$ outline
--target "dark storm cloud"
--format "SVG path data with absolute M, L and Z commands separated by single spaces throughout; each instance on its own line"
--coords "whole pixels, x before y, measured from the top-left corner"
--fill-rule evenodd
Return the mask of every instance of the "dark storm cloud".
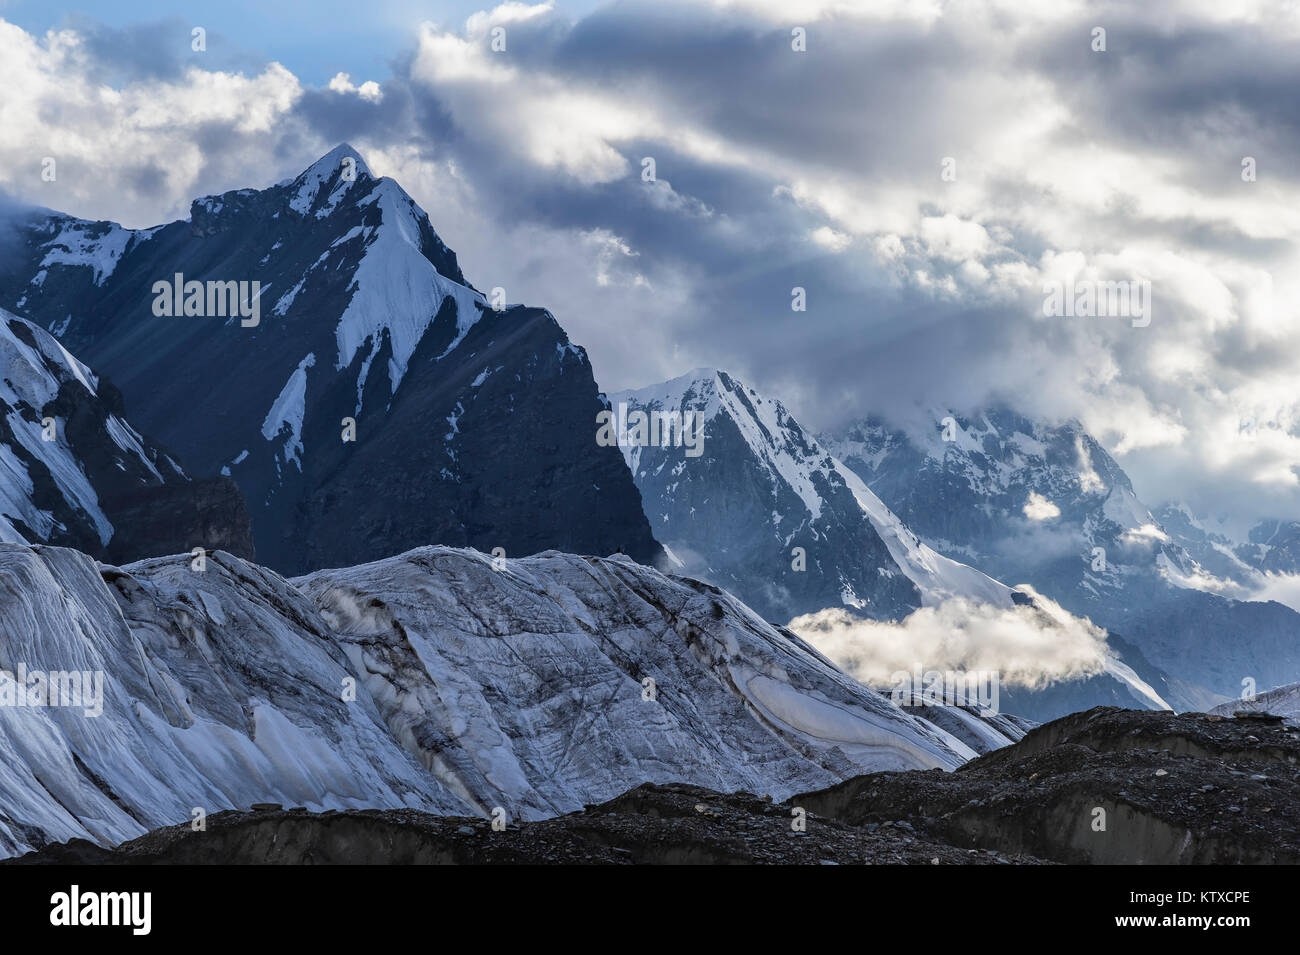
M 790 376 L 792 363 L 809 382 L 823 380 L 813 370 L 830 345 L 857 369 L 889 327 L 889 313 L 863 307 L 865 262 L 833 255 L 807 241 L 806 232 L 824 223 L 820 216 L 772 194 L 780 181 L 732 165 L 706 163 L 656 141 L 618 144 L 629 165 L 628 179 L 592 185 L 578 183 L 460 131 L 434 88 L 397 78 L 384 84 L 384 101 L 377 107 L 324 91 L 308 92 L 296 108 L 307 126 L 330 131 L 328 139 L 416 140 L 428 156 L 455 158 L 499 220 L 512 223 L 535 222 L 557 229 L 608 229 L 637 249 L 640 269 L 687 271 L 699 284 L 693 313 L 677 318 L 693 351 L 765 379 Z M 869 174 L 877 164 L 887 175 L 903 154 L 899 136 L 872 136 L 872 128 L 901 127 L 914 110 L 886 78 L 911 68 L 910 97 L 923 100 L 932 88 L 949 83 L 959 44 L 952 35 L 927 43 L 919 28 L 902 26 L 873 31 L 851 23 L 826 23 L 814 29 L 815 61 L 791 52 L 788 31 L 739 26 L 735 17 L 696 15 L 685 10 L 626 5 L 585 18 L 570 30 L 559 24 L 510 24 L 511 61 L 546 69 L 572 80 L 631 90 L 654 82 L 656 93 L 735 142 L 783 152 L 802 162 L 836 165 L 855 174 Z M 638 180 L 642 155 L 654 155 L 659 176 L 690 201 L 677 208 L 652 202 L 654 186 Z M 806 287 L 817 307 L 811 314 L 791 312 L 791 288 Z M 870 116 L 872 124 L 844 121 L 845 111 Z M 411 124 L 416 114 L 434 119 L 434 125 Z M 928 150 L 925 165 L 937 167 L 938 153 Z
M 15 224 L 25 223 L 28 219 L 48 213 L 50 210 L 15 198 L 0 188 L 0 261 L 15 254 L 21 241 L 18 231 L 14 228 Z
M 485 20 L 437 49 L 437 58 L 467 53 L 459 69 L 440 75 L 419 37 L 396 60 L 379 98 L 307 87 L 264 129 L 234 117 L 195 125 L 203 160 L 179 206 L 195 193 L 264 185 L 293 174 L 341 140 L 381 152 L 482 288 L 502 282 L 553 311 L 575 340 L 588 347 L 604 388 L 639 386 L 701 364 L 726 368 L 784 399 L 814 428 L 868 412 L 905 416 L 921 404 L 965 411 L 995 400 L 1035 416 L 1078 416 L 1095 429 L 1165 456 L 1133 465 L 1163 496 L 1233 494 L 1252 480 L 1246 466 L 1199 472 L 1224 395 L 1257 383 L 1272 401 L 1298 351 L 1250 311 L 1263 275 L 1283 288 L 1297 256 L 1290 219 L 1267 215 L 1266 193 L 1294 204 L 1300 120 L 1295 32 L 1246 21 L 1216 24 L 1125 6 L 1094 5 L 1076 16 L 986 3 L 952 6 L 936 19 L 836 16 L 807 20 L 807 53 L 790 50 L 790 24 L 697 4 L 615 3 L 574 21 L 555 11 L 506 21 L 508 52 L 487 54 Z M 1054 255 L 1101 276 L 1154 273 L 1158 309 L 1151 327 L 1043 319 L 1041 283 Z M 88 31 L 87 57 L 103 81 L 176 80 L 191 61 L 166 24 L 129 32 Z M 145 204 L 168 170 L 141 161 L 121 187 Z M 51 127 L 86 125 L 88 106 L 53 98 L 45 109 Z M 1260 183 L 1241 182 L 1240 159 L 1258 158 Z M 1089 49 L 1094 25 L 1107 28 L 1107 53 Z M 957 159 L 958 183 L 940 181 L 942 158 Z M 655 159 L 658 183 L 639 180 L 645 156 Z M 807 312 L 790 310 L 794 286 L 807 290 Z M 1180 428 L 1192 436 L 1181 446 L 1160 445 Z M 574 101 L 550 112 L 546 96 Z
M 58 27 L 74 30 L 80 39 L 88 75 L 99 83 L 116 88 L 133 83 L 155 80 L 176 80 L 190 67 L 212 70 L 258 72 L 266 59 L 246 49 L 242 44 L 213 31 L 206 32 L 204 51 L 193 50 L 193 24 L 178 17 L 117 27 L 108 26 L 86 16 L 75 14 L 66 18 Z
M 948 138 L 946 124 L 919 108 L 922 104 L 948 98 L 980 52 L 946 25 L 928 30 L 915 24 L 868 24 L 852 19 L 829 19 L 806 26 L 808 53 L 793 53 L 789 27 L 748 24 L 733 15 L 698 13 L 679 5 L 622 4 L 586 17 L 568 33 L 551 58 L 557 71 L 575 81 L 596 81 L 632 91 L 647 84 L 689 116 L 737 143 L 772 149 L 803 162 L 889 176 L 894 168 L 936 163 Z
M 328 138 L 415 142 L 426 156 L 455 159 L 500 222 L 541 224 L 553 229 L 607 229 L 637 250 L 636 267 L 650 275 L 669 272 L 688 276 L 696 291 L 687 311 L 672 318 L 680 343 L 699 361 L 732 367 L 773 388 L 783 384 L 798 392 L 805 412 L 815 420 L 853 413 L 843 396 L 878 410 L 919 402 L 946 386 L 952 402 L 999 390 L 982 355 L 1000 362 L 1024 346 L 1030 319 L 968 297 L 944 300 L 911 284 L 893 288 L 860 243 L 837 255 L 809 243 L 807 234 L 826 220 L 776 193 L 781 179 L 730 164 L 701 161 L 654 140 L 617 144 L 629 165 L 628 179 L 584 185 L 461 130 L 437 89 L 401 77 L 386 83 L 379 107 L 324 91 L 308 92 L 297 106 L 306 127 L 330 131 Z M 819 168 L 856 177 L 864 192 L 888 190 L 895 180 L 934 178 L 939 158 L 961 142 L 964 132 L 996 119 L 997 103 L 972 103 L 968 77 L 977 71 L 989 37 L 974 36 L 961 25 L 873 24 L 852 20 L 824 21 L 809 27 L 810 54 L 792 53 L 788 30 L 675 6 L 620 4 L 571 24 L 556 17 L 509 25 L 510 64 L 634 97 L 650 87 L 656 100 L 742 149 L 764 150 L 813 171 Z M 1276 243 L 1249 237 L 1225 223 L 1137 221 L 1137 229 L 1256 257 Z M 1036 260 L 1048 245 L 1030 223 L 1007 221 L 1010 249 L 988 257 L 985 262 Z M 647 185 L 637 180 L 641 155 L 652 155 L 674 193 L 692 200 L 676 206 L 651 204 Z M 990 181 L 988 194 L 995 209 L 1043 198 L 1024 180 Z M 1057 80 L 1067 56 L 1039 56 L 1037 68 Z M 954 275 L 959 263 L 933 259 L 926 269 L 936 281 Z M 790 311 L 792 287 L 808 290 L 809 312 Z M 1082 25 L 1062 29 L 1054 44 L 1079 44 Z M 921 211 L 941 215 L 944 201 L 938 189 Z M 1123 99 L 1126 91 L 1112 87 L 1091 94 Z M 618 379 L 611 386 L 645 383 Z M 1116 227 L 1133 222 L 1117 215 Z
M 1272 175 L 1300 178 L 1300 166 L 1291 160 L 1300 150 L 1300 66 L 1294 38 L 1277 32 L 1266 23 L 1210 26 L 1186 21 L 1173 28 L 1155 12 L 1128 5 L 1106 7 L 1071 25 L 1057 27 L 1050 38 L 1025 50 L 1025 67 L 1053 80 L 1059 95 L 1075 108 L 1077 119 L 1087 132 L 1157 153 L 1177 155 L 1191 148 L 1206 151 L 1219 164 L 1203 163 L 1200 186 L 1226 188 L 1240 183 L 1240 158 L 1253 154 Z M 1090 47 L 1093 24 L 1107 28 L 1107 52 L 1097 54 Z
M 410 143 L 422 146 L 440 154 L 451 155 L 450 149 L 459 134 L 450 114 L 436 96 L 402 81 L 391 81 L 383 85 L 384 94 L 378 103 L 328 89 L 307 89 L 295 105 L 294 113 L 306 130 L 327 141 L 340 142 L 355 139 L 369 139 L 392 143 Z

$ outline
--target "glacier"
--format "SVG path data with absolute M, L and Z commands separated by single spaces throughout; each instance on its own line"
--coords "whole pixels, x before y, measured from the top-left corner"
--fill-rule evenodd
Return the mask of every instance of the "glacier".
M 486 814 L 501 806 L 510 819 L 539 819 L 581 809 L 646 782 L 680 782 L 782 798 L 873 770 L 958 767 L 977 752 L 961 739 L 851 679 L 793 633 L 767 623 L 727 592 L 688 578 L 670 577 L 624 557 L 581 557 L 555 552 L 505 561 L 474 551 L 432 545 L 368 564 L 289 579 L 225 552 L 153 558 L 117 568 L 65 547 L 0 542 L 0 671 L 33 668 L 104 673 L 104 712 L 96 719 L 73 707 L 0 707 L 0 856 L 78 837 L 106 846 L 222 809 L 274 803 L 311 809 L 410 808 L 445 814 Z M 976 734 L 954 713 L 953 727 L 985 749 L 1020 737 L 1022 726 L 988 723 Z

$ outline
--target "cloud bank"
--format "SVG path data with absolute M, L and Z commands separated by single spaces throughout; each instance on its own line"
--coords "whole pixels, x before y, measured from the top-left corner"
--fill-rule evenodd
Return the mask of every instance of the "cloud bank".
M 860 682 L 879 687 L 890 687 L 892 675 L 900 671 L 996 672 L 1002 685 L 1039 689 L 1060 681 L 1086 678 L 1104 671 L 1107 655 L 1106 632 L 1086 619 L 1073 616 L 1048 599 L 1034 593 L 1035 606 L 1000 607 L 955 597 L 936 606 L 920 608 L 899 622 L 879 622 L 854 617 L 841 608 L 829 608 L 794 619 L 787 626 Z
M 1290 4 L 1182 2 L 1172 9 L 1069 2 L 1032 8 L 1002 0 L 958 4 L 723 1 L 700 4 L 614 2 L 576 20 L 552 4 L 507 3 L 455 25 L 415 22 L 388 78 L 337 76 L 323 88 L 306 85 L 277 62 L 253 62 L 233 49 L 191 50 L 188 25 L 162 23 L 124 32 L 80 26 L 37 37 L 0 20 L 0 187 L 19 200 L 139 227 L 186 215 L 192 196 L 277 182 L 344 139 L 361 149 L 376 172 L 397 177 L 422 204 L 477 286 L 504 286 L 509 300 L 548 306 L 591 355 L 603 387 L 638 386 L 703 364 L 727 368 L 777 395 L 814 428 L 871 412 L 907 421 L 917 402 L 965 411 L 996 399 L 1038 418 L 1076 417 L 1119 457 L 1145 500 L 1175 499 L 1243 521 L 1300 510 L 1300 271 L 1295 240 L 1300 232 L 1300 16 Z M 1045 282 L 1149 280 L 1151 324 L 1042 314 Z M 806 289 L 807 312 L 791 311 L 792 288 Z M 43 158 L 58 160 L 57 181 L 41 181 Z

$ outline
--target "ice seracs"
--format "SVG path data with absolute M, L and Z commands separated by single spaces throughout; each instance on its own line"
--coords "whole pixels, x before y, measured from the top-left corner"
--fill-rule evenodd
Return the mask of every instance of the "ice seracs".
M 191 820 L 195 808 L 207 811 L 271 801 L 318 808 L 410 806 L 439 811 L 467 811 L 464 802 L 437 786 L 390 736 L 366 694 L 350 704 L 342 703 L 344 680 L 351 675 L 341 651 L 326 639 L 309 603 L 286 582 L 226 554 L 210 555 L 203 573 L 193 571 L 188 554 L 117 571 L 70 549 L 0 543 L 0 617 L 6 670 L 21 662 L 47 669 L 103 673 L 104 707 L 98 718 L 67 707 L 0 707 L 0 852 L 11 856 L 46 842 L 82 838 L 105 844 L 119 843 L 161 823 Z
M 359 567 L 320 572 L 291 581 L 223 552 L 211 554 L 199 571 L 188 554 L 113 568 L 70 549 L 0 543 L 1 669 L 17 663 L 103 674 L 103 710 L 93 719 L 77 708 L 0 708 L 0 854 L 14 855 L 51 841 L 81 838 L 107 845 L 205 813 L 269 802 L 312 809 L 413 807 L 437 813 L 489 815 L 499 807 L 511 819 L 534 819 L 578 810 L 646 782 L 680 781 L 782 797 L 874 769 L 955 768 L 976 753 L 969 725 L 950 733 L 851 679 L 794 635 L 765 623 L 734 597 L 703 584 L 667 577 L 625 558 L 586 558 L 557 553 L 501 561 L 475 551 L 428 547 Z

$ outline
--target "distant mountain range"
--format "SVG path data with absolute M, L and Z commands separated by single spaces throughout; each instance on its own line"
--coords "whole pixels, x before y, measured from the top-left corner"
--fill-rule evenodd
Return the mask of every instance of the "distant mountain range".
M 1182 509 L 1151 510 L 1137 497 L 1123 468 L 1075 421 L 1053 426 L 1004 409 L 993 409 L 973 419 L 937 410 L 931 431 L 907 431 L 871 417 L 819 438 L 806 431 L 782 404 L 722 371 L 699 369 L 670 382 L 610 395 L 611 404 L 650 416 L 697 414 L 702 424 L 702 445 L 695 453 L 630 437 L 621 445 L 654 529 L 676 569 L 733 590 L 770 619 L 784 621 L 833 606 L 875 620 L 895 620 L 953 597 L 999 606 L 1030 603 L 1035 592 L 1106 628 L 1113 658 L 1108 675 L 1059 683 L 1046 693 L 1011 693 L 1017 711 L 1042 719 L 1101 703 L 1202 708 L 1239 695 L 1245 686 L 1273 687 L 1300 676 L 1300 613 L 1278 602 L 1246 599 L 1267 573 L 1289 572 L 1297 539 L 1297 525 L 1275 522 L 1257 528 L 1245 546 L 1207 532 Z
M 696 415 L 702 434 L 699 454 L 689 456 L 683 446 L 641 443 L 633 433 L 620 445 L 645 503 L 654 533 L 666 548 L 673 571 L 699 577 L 734 592 L 770 620 L 785 621 L 834 606 L 873 620 L 898 620 L 924 606 L 935 606 L 951 598 L 1007 609 L 1019 606 L 1032 613 L 1033 595 L 1009 587 L 979 569 L 944 556 L 921 539 L 861 479 L 796 421 L 784 406 L 723 371 L 700 369 L 660 385 L 610 395 L 611 406 L 625 406 L 627 413 Z M 1044 719 L 1100 703 L 1144 707 L 1164 705 L 1159 692 L 1168 682 L 1164 674 L 1130 652 L 1134 665 L 1126 665 L 1116 651 L 1106 660 L 1104 672 L 1033 693 L 1004 689 L 1007 711 Z
M 1250 551 L 1233 552 L 1224 542 L 1195 539 L 1196 527 L 1184 508 L 1154 511 L 1136 497 L 1130 479 L 1104 448 L 1075 421 L 1053 426 L 1001 408 L 970 418 L 935 410 L 930 429 L 894 429 L 878 418 L 868 418 L 823 437 L 824 443 L 929 544 L 1005 581 L 1025 583 L 1119 635 L 1171 679 L 1161 693 L 1178 708 L 1200 708 L 1239 694 L 1248 678 L 1262 689 L 1292 682 L 1300 675 L 1300 613 L 1277 602 L 1234 599 L 1249 594 L 1242 586 L 1231 597 L 1200 588 L 1231 565 L 1252 573 L 1247 557 L 1273 555 L 1274 566 L 1289 567 L 1285 526 Z
M 1213 521 L 1195 513 L 1183 503 L 1167 503 L 1154 511 L 1162 527 L 1197 563 L 1204 573 L 1202 585 L 1219 589 L 1230 595 L 1244 595 L 1257 591 L 1266 582 L 1268 575 L 1292 575 L 1300 573 L 1300 522 L 1272 519 L 1259 522 L 1249 530 L 1243 539 L 1236 539 Z
M 645 413 L 677 412 L 697 415 L 702 423 L 702 453 L 692 458 L 680 447 L 622 443 L 623 454 L 643 497 L 652 528 L 678 569 L 703 575 L 710 581 L 744 595 L 747 602 L 770 619 L 783 620 L 830 606 L 853 606 L 874 619 L 896 619 L 921 606 L 924 598 L 939 599 L 946 595 L 974 595 L 986 601 L 1005 603 L 1027 599 L 982 573 L 936 553 L 909 531 L 853 473 L 846 471 L 776 400 L 763 396 L 724 371 L 699 369 L 661 385 L 609 395 L 609 403 Z

